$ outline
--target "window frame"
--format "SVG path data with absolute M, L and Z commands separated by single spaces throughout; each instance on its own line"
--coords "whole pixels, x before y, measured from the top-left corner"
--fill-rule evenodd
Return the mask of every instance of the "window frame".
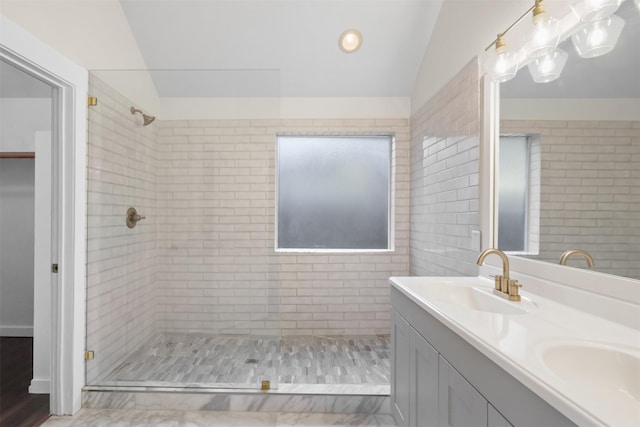
M 296 133 L 282 132 L 276 134 L 275 147 L 275 183 L 274 250 L 278 253 L 342 253 L 350 254 L 361 253 L 389 253 L 395 251 L 395 191 L 394 187 L 395 181 L 395 134 L 391 132 L 387 133 L 361 133 L 357 134 L 329 133 L 316 134 L 310 133 Z M 279 207 L 280 176 L 279 172 L 280 160 L 280 155 L 279 142 L 280 138 L 311 138 L 315 139 L 322 138 L 338 138 L 343 139 L 386 138 L 388 142 L 389 156 L 387 191 L 387 248 L 376 249 L 356 248 L 282 248 L 278 246 L 279 242 Z

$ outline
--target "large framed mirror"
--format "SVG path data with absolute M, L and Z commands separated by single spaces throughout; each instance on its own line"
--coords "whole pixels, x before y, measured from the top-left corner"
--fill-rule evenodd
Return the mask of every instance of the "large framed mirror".
M 497 247 L 512 255 L 558 264 L 564 251 L 575 249 L 586 251 L 594 259 L 594 271 L 640 280 L 640 47 L 640 10 L 633 1 L 624 1 L 616 13 L 625 23 L 615 48 L 605 55 L 589 58 L 579 56 L 570 37 L 558 46 L 569 54 L 566 65 L 559 79 L 548 83 L 535 83 L 527 67 L 521 68 L 515 78 L 500 85 L 499 156 L 495 159 L 496 175 L 495 240 Z M 575 268 L 588 268 L 587 258 L 577 254 L 566 259 L 566 265 Z

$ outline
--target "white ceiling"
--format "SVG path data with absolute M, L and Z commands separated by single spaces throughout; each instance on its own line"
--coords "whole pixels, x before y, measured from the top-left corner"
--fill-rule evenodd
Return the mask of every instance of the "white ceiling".
M 267 96 L 298 97 L 387 97 L 410 96 L 423 57 L 440 10 L 441 0 L 298 0 L 294 1 L 266 0 L 149 1 L 121 0 L 122 7 L 147 68 L 153 71 L 151 75 L 160 97 L 244 97 Z M 363 45 L 355 54 L 345 54 L 338 47 L 338 36 L 349 28 L 357 28 L 363 35 Z
M 489 43 L 496 33 L 529 6 L 530 0 L 300 0 L 295 1 L 257 0 L 248 1 L 190 0 L 143 0 L 122 2 L 118 0 L 0 0 L 0 13 L 14 22 L 71 60 L 90 70 L 111 70 L 100 74 L 100 78 L 138 102 L 154 109 L 158 95 L 147 69 L 154 68 L 216 67 L 222 69 L 259 69 L 251 84 L 268 79 L 269 93 L 277 92 L 283 97 L 300 91 L 299 99 L 379 99 L 392 99 L 378 94 L 392 94 L 397 98 L 409 98 L 417 109 Z M 188 73 L 169 86 L 159 79 L 175 79 L 164 71 L 153 74 L 162 94 L 191 93 L 201 87 Z M 357 27 L 364 33 L 363 49 L 352 55 L 342 54 L 337 47 L 337 36 L 348 27 Z M 235 86 L 245 87 L 247 79 L 228 80 L 228 71 L 219 75 L 227 92 Z M 316 98 L 302 98 L 303 94 L 316 94 Z M 265 46 L 265 40 L 281 44 Z M 551 4 L 569 0 L 547 0 Z M 282 23 L 280 28 L 266 22 Z M 208 8 L 210 15 L 198 12 Z M 210 72 L 207 85 L 213 82 Z M 167 101 L 177 98 L 162 98 Z
M 0 12 L 69 58 L 90 70 L 105 70 L 120 77 L 111 80 L 129 82 L 122 90 L 136 99 L 187 97 L 278 97 L 387 99 L 413 96 L 418 108 L 457 71 L 488 44 L 496 32 L 504 28 L 530 4 L 530 0 L 181 0 L 0 0 Z M 364 35 L 363 49 L 352 55 L 342 54 L 337 45 L 339 33 L 351 27 L 358 28 Z M 562 16 L 553 7 L 568 9 L 568 0 L 546 0 L 552 16 Z M 618 83 L 610 74 L 591 86 L 603 91 L 605 82 Z M 550 86 L 528 84 L 530 93 L 540 94 Z M 639 52 L 632 36 L 630 44 L 624 41 L 607 59 L 613 58 L 625 43 Z M 531 79 L 523 69 L 514 82 Z M 580 78 L 583 72 L 573 73 L 569 64 L 564 73 Z M 626 1 L 622 7 L 633 5 L 633 1 Z

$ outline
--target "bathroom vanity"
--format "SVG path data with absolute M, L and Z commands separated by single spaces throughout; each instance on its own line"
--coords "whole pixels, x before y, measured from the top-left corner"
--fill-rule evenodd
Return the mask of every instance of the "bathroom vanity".
M 425 427 L 430 426 L 591 426 L 606 425 L 625 426 L 640 425 L 640 385 L 638 381 L 640 370 L 640 336 L 637 330 L 594 316 L 524 290 L 521 302 L 512 302 L 492 295 L 493 281 L 476 277 L 398 277 L 390 279 L 392 307 L 392 351 L 391 410 L 399 426 Z

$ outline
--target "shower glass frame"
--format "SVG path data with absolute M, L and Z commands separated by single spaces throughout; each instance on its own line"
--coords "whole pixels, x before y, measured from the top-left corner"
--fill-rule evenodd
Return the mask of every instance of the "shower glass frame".
M 88 133 L 87 286 L 87 328 L 86 347 L 92 358 L 86 361 L 86 386 L 210 389 L 277 389 L 279 374 L 277 358 L 280 348 L 280 265 L 273 247 L 275 184 L 275 130 L 272 142 L 257 159 L 234 158 L 230 144 L 254 143 L 250 134 L 243 140 L 236 131 L 244 122 L 217 117 L 224 105 L 247 105 L 242 93 L 244 86 L 265 85 L 260 106 L 275 119 L 280 119 L 280 71 L 272 70 L 92 70 L 88 95 L 97 97 L 97 105 L 89 107 Z M 245 183 L 233 172 L 248 165 L 266 171 L 262 183 Z M 126 226 L 126 211 L 133 206 L 142 218 L 133 229 Z M 132 114 L 132 107 L 158 119 L 144 126 L 140 114 Z M 236 217 L 248 218 L 247 222 L 231 222 Z

